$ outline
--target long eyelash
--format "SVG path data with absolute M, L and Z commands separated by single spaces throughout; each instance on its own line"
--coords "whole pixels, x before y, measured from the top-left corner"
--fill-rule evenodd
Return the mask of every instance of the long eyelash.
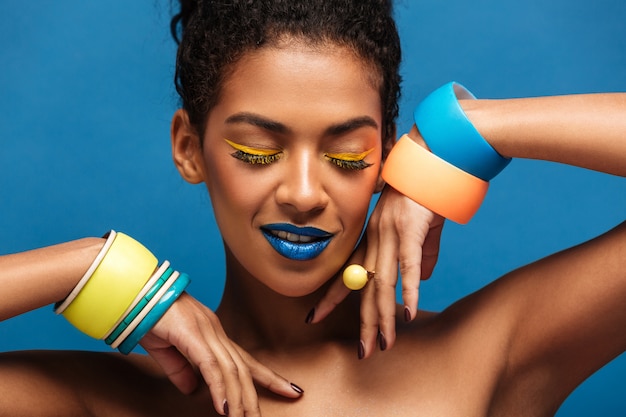
M 360 154 L 351 154 L 347 153 L 335 154 L 326 154 L 324 155 L 327 160 L 341 168 L 349 170 L 363 170 L 374 164 L 367 163 L 364 160 L 365 157 L 375 149 L 371 149 Z
M 236 150 L 231 156 L 249 164 L 256 165 L 265 165 L 270 164 L 281 158 L 282 152 L 271 150 L 266 150 L 256 149 L 243 145 L 235 143 L 227 139 L 224 139 L 228 144 Z
M 247 163 L 254 165 L 258 164 L 263 165 L 270 164 L 281 158 L 282 154 L 280 153 L 273 154 L 267 155 L 259 155 L 247 153 L 240 150 L 238 150 L 230 155 L 235 158 Z
M 368 163 L 363 160 L 357 160 L 355 161 L 336 158 L 325 155 L 325 158 L 330 162 L 336 165 L 341 168 L 349 170 L 362 170 L 367 168 L 373 164 Z

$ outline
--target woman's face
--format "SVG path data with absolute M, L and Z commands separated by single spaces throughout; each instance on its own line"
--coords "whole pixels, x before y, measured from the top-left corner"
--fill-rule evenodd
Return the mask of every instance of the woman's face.
M 226 81 L 219 102 L 209 114 L 202 148 L 203 178 L 209 190 L 216 218 L 227 248 L 243 268 L 274 291 L 289 296 L 301 296 L 315 291 L 344 264 L 359 238 L 366 217 L 370 199 L 377 186 L 381 163 L 381 104 L 379 93 L 368 68 L 351 53 L 343 48 L 314 49 L 299 44 L 281 48 L 264 48 L 242 57 Z

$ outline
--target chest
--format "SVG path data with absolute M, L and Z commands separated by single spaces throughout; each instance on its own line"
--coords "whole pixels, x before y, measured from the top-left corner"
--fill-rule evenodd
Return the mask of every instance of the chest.
M 304 396 L 295 401 L 286 401 L 266 392 L 260 392 L 261 409 L 265 415 L 311 417 L 315 416 L 362 417 L 391 415 L 400 417 L 421 415 L 454 417 L 459 416 L 467 417 L 487 415 L 493 389 L 494 376 L 480 368 L 478 360 L 468 366 L 468 361 L 460 361 L 457 354 L 453 360 L 439 350 L 438 355 L 432 355 L 427 347 L 423 347 L 420 354 L 407 352 L 399 345 L 386 352 L 377 352 L 373 357 L 359 361 L 351 352 L 335 352 L 323 361 L 301 365 L 292 364 L 277 366 L 278 372 L 295 382 L 305 390 Z

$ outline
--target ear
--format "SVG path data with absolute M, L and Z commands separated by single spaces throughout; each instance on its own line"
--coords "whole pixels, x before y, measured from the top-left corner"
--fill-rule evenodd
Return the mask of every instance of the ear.
M 187 112 L 182 109 L 178 109 L 174 115 L 171 124 L 171 142 L 173 159 L 176 167 L 183 178 L 190 183 L 196 184 L 204 181 L 205 175 L 200 135 L 196 131 L 196 130 L 190 123 Z
M 385 160 L 395 143 L 396 131 L 396 125 L 394 124 L 392 133 L 383 142 L 383 147 L 382 154 L 384 159 L 381 162 L 380 168 L 376 185 L 375 194 L 381 192 L 384 187 L 385 183 L 382 177 L 382 170 Z

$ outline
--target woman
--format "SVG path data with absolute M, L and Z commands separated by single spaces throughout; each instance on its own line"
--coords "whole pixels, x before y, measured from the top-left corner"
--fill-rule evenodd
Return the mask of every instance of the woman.
M 259 406 L 265 415 L 437 415 L 543 415 L 554 413 L 563 399 L 585 377 L 624 350 L 624 268 L 626 232 L 624 225 L 589 243 L 514 272 L 438 314 L 415 311 L 409 301 L 397 310 L 380 271 L 363 291 L 362 324 L 359 332 L 359 296 L 354 292 L 332 310 L 320 300 L 328 289 L 330 300 L 339 301 L 346 293 L 332 279 L 349 257 L 360 235 L 371 194 L 380 187 L 380 168 L 394 137 L 394 77 L 399 61 L 382 60 L 386 47 L 372 53 L 375 36 L 385 47 L 395 32 L 386 5 L 356 3 L 351 14 L 334 8 L 325 19 L 311 19 L 298 7 L 259 14 L 247 7 L 228 9 L 223 16 L 210 9 L 180 20 L 187 25 L 179 54 L 178 72 L 183 105 L 172 120 L 172 145 L 175 164 L 186 181 L 207 184 L 226 248 L 227 284 L 217 315 L 184 294 L 142 342 L 164 371 L 148 358 L 69 353 L 7 353 L 0 361 L 1 389 L 17 401 L 4 405 L 7 414 L 190 415 L 210 413 L 211 402 L 219 414 L 258 415 L 253 377 L 260 386 Z M 480 133 L 504 156 L 548 159 L 624 175 L 624 98 L 619 94 L 492 102 L 464 100 L 461 104 Z M 64 298 L 103 244 L 101 240 L 83 240 L 40 252 L 4 258 L 3 269 L 15 270 L 31 263 L 32 256 L 51 255 L 54 265 L 63 265 L 53 287 L 41 289 L 37 272 L 29 265 L 25 275 L 32 279 L 7 284 L 11 302 L 3 307 L 2 318 Z M 202 40 L 215 41 L 220 34 L 234 38 L 245 21 L 249 43 L 239 40 L 223 50 L 244 45 L 215 72 L 214 90 L 193 95 L 188 88 L 200 85 L 193 68 L 208 79 L 208 67 L 194 61 L 205 56 L 190 48 Z M 373 25 L 357 17 L 377 15 L 379 24 L 362 44 L 345 29 L 344 16 L 357 16 L 351 22 L 356 34 L 368 33 Z M 189 364 L 197 365 L 210 390 L 199 386 Z M 440 225 L 439 218 L 429 213 L 421 226 Z M 355 259 L 371 270 L 376 255 Z M 317 18 L 325 10 L 308 1 L 313 14 Z M 286 381 L 248 356 L 297 382 Z M 185 397 L 166 381 L 165 373 L 183 393 L 194 392 Z M 254 30 L 254 23 L 271 22 L 268 28 Z M 593 282 L 585 279 L 590 270 L 597 276 Z M 297 251 L 285 241 L 300 241 Z M 423 144 L 416 129 L 410 137 Z M 312 233 L 319 244 L 307 246 Z

